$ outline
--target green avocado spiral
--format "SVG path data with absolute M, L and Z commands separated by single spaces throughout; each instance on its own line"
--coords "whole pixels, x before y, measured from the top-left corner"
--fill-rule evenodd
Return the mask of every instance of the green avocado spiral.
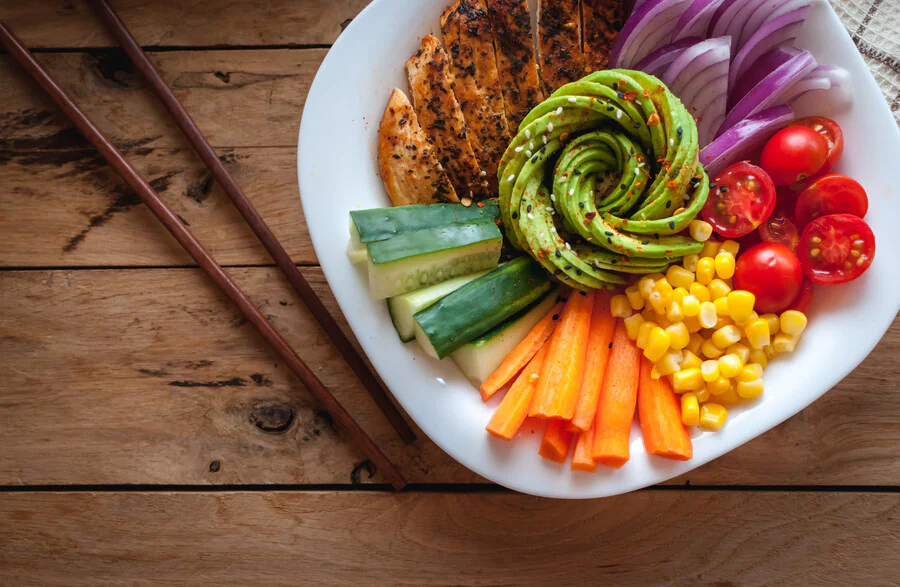
M 501 160 L 498 173 L 500 210 L 508 238 L 515 247 L 525 250 L 554 275 L 580 289 L 599 288 L 625 283 L 627 273 L 657 273 L 683 256 L 699 252 L 704 243 L 676 234 L 684 231 L 703 206 L 709 193 L 709 179 L 700 163 L 696 123 L 681 102 L 656 77 L 635 71 L 619 69 L 596 72 L 562 87 L 528 114 Z

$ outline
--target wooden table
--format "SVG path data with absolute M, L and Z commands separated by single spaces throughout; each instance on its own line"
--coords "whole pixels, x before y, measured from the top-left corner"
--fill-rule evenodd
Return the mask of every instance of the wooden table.
M 848 378 L 804 412 L 733 452 L 670 483 L 615 498 L 585 502 L 554 501 L 513 494 L 476 477 L 423 437 L 413 447 L 401 444 L 131 65 L 82 1 L 4 2 L 0 15 L 147 177 L 413 483 L 395 495 L 238 314 L 36 87 L 7 57 L 0 59 L 0 487 L 0 583 L 11 585 L 144 583 L 219 584 L 500 584 L 731 585 L 811 584 L 884 585 L 895 583 L 900 565 L 900 393 L 900 325 L 895 324 L 869 358 Z M 317 67 L 344 24 L 364 7 L 365 0 L 114 1 L 116 8 L 328 306 L 338 312 L 314 256 L 298 198 L 295 151 L 300 112 Z

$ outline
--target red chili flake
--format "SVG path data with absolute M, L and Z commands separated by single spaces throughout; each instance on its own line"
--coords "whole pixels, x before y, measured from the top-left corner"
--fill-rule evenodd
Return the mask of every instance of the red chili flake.
M 637 91 L 635 90 L 630 90 L 632 91 L 625 92 L 624 95 L 624 99 L 627 101 L 633 101 L 636 99 L 637 95 Z
M 651 126 L 650 127 L 658 125 L 660 123 L 660 119 L 657 113 L 655 112 L 650 115 L 650 116 L 647 121 L 647 126 Z
M 587 220 L 590 220 L 596 216 L 598 214 L 595 212 L 589 212 L 585 214 Z
M 667 183 L 667 187 L 671 188 L 673 189 L 678 187 L 678 183 L 676 180 L 672 180 Z
M 478 202 L 477 205 L 480 209 L 481 208 L 485 207 L 485 203 L 483 202 Z

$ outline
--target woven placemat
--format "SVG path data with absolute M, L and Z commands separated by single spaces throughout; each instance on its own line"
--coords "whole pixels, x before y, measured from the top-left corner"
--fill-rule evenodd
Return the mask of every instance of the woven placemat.
M 900 0 L 833 0 L 832 5 L 857 46 L 884 95 L 896 120 L 900 125 Z

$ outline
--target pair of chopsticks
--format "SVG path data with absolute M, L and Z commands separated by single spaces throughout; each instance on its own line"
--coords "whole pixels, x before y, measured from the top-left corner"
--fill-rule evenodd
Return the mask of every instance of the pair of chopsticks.
M 136 193 L 165 227 L 247 318 L 290 369 L 300 379 L 320 405 L 332 415 L 348 434 L 352 442 L 360 448 L 398 491 L 408 482 L 299 356 L 185 226 L 145 180 L 73 101 L 4 24 L 0 22 L 0 43 L 40 85 L 88 140 Z M 105 0 L 91 0 L 91 4 L 164 103 L 204 162 L 267 250 L 404 441 L 411 442 L 416 439 L 414 433 L 322 303 L 262 218 L 243 193 L 215 152 L 119 18 Z

